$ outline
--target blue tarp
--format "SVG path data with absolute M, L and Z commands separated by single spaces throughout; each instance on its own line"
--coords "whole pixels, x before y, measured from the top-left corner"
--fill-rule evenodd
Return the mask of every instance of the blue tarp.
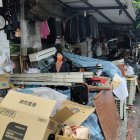
M 105 73 L 111 78 L 113 78 L 115 73 L 117 73 L 121 76 L 122 76 L 121 73 L 121 72 L 118 67 L 111 62 L 97 59 L 92 58 L 83 56 L 76 55 L 71 53 L 65 52 L 63 52 L 64 56 L 68 58 L 70 60 L 76 65 L 74 66 L 81 67 L 93 67 L 97 65 L 95 64 L 102 64 L 103 68 L 103 72 L 107 72 Z

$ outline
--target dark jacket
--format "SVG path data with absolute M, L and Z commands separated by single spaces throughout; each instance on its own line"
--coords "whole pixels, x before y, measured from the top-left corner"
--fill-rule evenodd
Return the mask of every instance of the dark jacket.
M 69 68 L 68 63 L 64 61 L 61 67 L 59 72 L 69 72 L 70 71 Z M 68 88 L 69 87 L 62 86 L 59 86 L 55 87 L 56 89 L 63 90 L 67 90 Z M 51 72 L 57 72 L 56 68 L 56 64 L 55 63 L 52 67 Z M 51 88 L 54 88 L 54 86 L 51 86 Z
M 69 68 L 68 63 L 64 61 L 62 64 L 62 65 L 59 72 L 69 72 L 70 71 Z M 56 64 L 55 63 L 52 67 L 51 72 L 57 72 L 56 68 Z
M 85 41 L 87 36 L 86 35 L 86 26 L 85 21 L 86 23 L 84 16 L 78 16 L 74 17 L 70 19 L 66 22 L 65 31 L 65 39 L 68 43 L 73 44 L 83 42 Z

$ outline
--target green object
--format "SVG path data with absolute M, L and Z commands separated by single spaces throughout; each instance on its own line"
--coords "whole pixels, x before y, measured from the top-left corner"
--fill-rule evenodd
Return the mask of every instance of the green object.
M 16 53 L 20 54 L 20 44 L 10 44 L 10 54 L 18 54 Z

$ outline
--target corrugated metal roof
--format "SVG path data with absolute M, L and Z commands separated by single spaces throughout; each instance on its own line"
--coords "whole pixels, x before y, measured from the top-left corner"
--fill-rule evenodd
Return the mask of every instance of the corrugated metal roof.
M 135 21 L 136 17 L 135 10 L 133 6 L 132 5 L 132 0 L 119 0 L 122 4 L 128 6 L 126 10 L 132 18 L 131 20 L 122 9 L 122 14 L 118 14 L 121 12 L 120 9 L 114 9 L 98 10 L 100 11 L 107 17 L 113 21 L 114 23 L 125 24 L 130 24 L 134 23 L 132 21 L 133 18 Z M 91 5 L 95 7 L 102 7 L 115 6 L 119 6 L 117 2 L 114 0 L 87 0 L 87 2 Z M 60 0 L 64 3 L 69 6 L 73 8 L 79 7 L 84 8 L 84 7 L 88 7 L 85 3 L 79 0 Z M 109 23 L 109 21 L 102 16 L 96 11 L 96 13 L 94 10 L 90 11 L 92 10 L 88 11 L 93 14 L 98 21 L 98 22 L 103 23 Z

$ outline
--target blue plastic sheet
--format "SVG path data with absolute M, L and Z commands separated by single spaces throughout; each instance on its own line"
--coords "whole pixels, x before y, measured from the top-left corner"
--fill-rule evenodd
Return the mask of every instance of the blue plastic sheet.
M 88 127 L 90 130 L 90 139 L 93 140 L 104 140 L 104 138 L 101 132 L 101 131 L 98 121 L 97 115 L 94 113 L 90 115 L 87 119 L 87 120 L 82 123 L 82 125 Z
M 113 78 L 115 73 L 120 74 L 118 75 L 122 76 L 121 72 L 118 67 L 111 62 L 97 59 L 92 58 L 83 56 L 76 55 L 71 53 L 65 52 L 62 53 L 66 56 L 64 57 L 66 57 L 70 60 L 76 65 L 74 66 L 81 67 L 93 67 L 97 65 L 95 64 L 102 64 L 103 68 L 103 72 L 107 72 L 105 73 L 111 78 Z

